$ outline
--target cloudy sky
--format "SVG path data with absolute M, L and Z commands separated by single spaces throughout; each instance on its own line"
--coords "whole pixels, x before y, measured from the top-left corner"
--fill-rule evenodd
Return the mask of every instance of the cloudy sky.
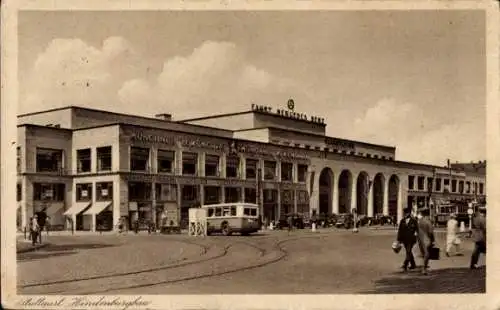
M 326 117 L 328 135 L 396 146 L 398 159 L 443 165 L 448 157 L 453 161 L 485 160 L 485 71 L 485 21 L 482 11 L 393 11 L 223 12 L 151 12 L 22 12 L 19 16 L 19 69 L 20 95 L 19 114 L 70 105 L 78 105 L 148 116 L 163 112 L 170 113 L 177 119 L 247 110 L 252 102 L 276 107 L 285 107 L 288 98 L 295 98 L 296 111 Z

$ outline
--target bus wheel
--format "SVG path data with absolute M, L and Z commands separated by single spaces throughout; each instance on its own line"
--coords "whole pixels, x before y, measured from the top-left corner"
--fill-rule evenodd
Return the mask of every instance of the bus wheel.
M 222 230 L 222 234 L 225 236 L 229 236 L 231 233 L 231 231 L 229 226 L 225 221 L 222 225 L 221 230 Z

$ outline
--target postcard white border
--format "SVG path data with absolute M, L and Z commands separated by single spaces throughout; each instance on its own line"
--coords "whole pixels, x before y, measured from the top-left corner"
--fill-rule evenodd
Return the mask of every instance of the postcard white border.
M 498 3 L 494 1 L 330 1 L 281 1 L 250 0 L 237 2 L 228 0 L 216 1 L 193 0 L 189 1 L 160 0 L 152 1 L 130 0 L 126 1 L 112 0 L 52 0 L 10 1 L 2 2 L 2 48 L 1 137 L 1 189 L 2 299 L 3 307 L 21 309 L 16 303 L 24 297 L 16 295 L 15 220 L 15 189 L 16 171 L 15 158 L 16 122 L 18 93 L 17 70 L 17 10 L 210 10 L 386 10 L 466 10 L 473 9 L 484 10 L 487 14 L 487 47 L 488 52 L 487 89 L 487 171 L 488 219 L 500 219 L 499 203 L 500 193 L 496 188 L 500 172 L 499 152 L 500 148 L 499 89 L 499 42 Z M 488 220 L 487 294 L 365 295 L 177 295 L 168 296 L 141 295 L 141 299 L 150 301 L 149 309 L 301 309 L 426 309 L 432 308 L 447 309 L 488 309 L 500 307 L 500 297 L 496 297 L 493 292 L 500 289 L 499 247 L 494 244 L 499 244 L 500 224 Z M 47 300 L 58 300 L 59 296 L 46 296 Z M 136 296 L 117 296 L 132 301 Z M 100 296 L 92 296 L 95 301 Z

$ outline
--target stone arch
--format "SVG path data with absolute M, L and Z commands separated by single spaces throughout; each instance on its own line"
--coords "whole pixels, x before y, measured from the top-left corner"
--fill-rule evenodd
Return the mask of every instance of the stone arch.
M 389 180 L 388 187 L 388 211 L 390 216 L 397 216 L 399 199 L 399 193 L 400 181 L 398 176 L 393 174 L 390 178 Z
M 367 215 L 368 211 L 368 205 L 369 185 L 370 187 L 369 180 L 369 174 L 363 171 L 358 174 L 356 185 L 356 207 L 358 215 Z
M 386 192 L 385 185 L 385 178 L 383 174 L 381 173 L 377 173 L 374 178 L 373 183 L 373 213 L 374 215 L 379 214 L 383 214 L 384 198 L 385 190 Z
M 330 168 L 326 167 L 321 171 L 319 178 L 319 214 L 331 214 L 332 210 L 333 193 L 334 173 Z
M 338 189 L 338 196 L 339 212 L 340 214 L 345 213 L 350 213 L 351 205 L 351 200 L 352 186 L 353 180 L 352 173 L 348 170 L 344 170 L 339 174 Z

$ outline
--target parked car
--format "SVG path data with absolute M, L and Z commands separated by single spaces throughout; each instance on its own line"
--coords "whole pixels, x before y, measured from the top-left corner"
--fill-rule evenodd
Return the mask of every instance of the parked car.
M 303 229 L 305 226 L 304 221 L 302 216 L 298 214 L 289 214 L 291 215 L 282 216 L 277 223 L 276 228 L 279 229 L 283 229 L 288 228 L 288 216 L 292 216 L 292 226 L 298 229 Z
M 353 225 L 353 219 L 352 215 L 348 213 L 343 213 L 345 214 L 340 214 L 336 216 L 335 227 L 337 228 L 341 228 L 350 229 Z

